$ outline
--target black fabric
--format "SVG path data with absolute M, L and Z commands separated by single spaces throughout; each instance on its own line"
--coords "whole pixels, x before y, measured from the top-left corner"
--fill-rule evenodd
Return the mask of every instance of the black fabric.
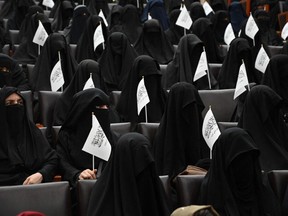
M 101 76 L 103 77 L 107 90 L 107 94 L 115 90 L 122 90 L 124 86 L 127 79 L 128 74 L 132 67 L 134 60 L 137 56 L 135 49 L 131 45 L 126 35 L 120 32 L 113 32 L 108 38 L 105 49 L 100 59 L 99 58 L 99 63 L 101 71 Z
M 132 68 L 129 73 L 126 83 L 121 93 L 119 101 L 117 105 L 117 110 L 122 120 L 122 121 L 135 123 L 140 122 L 145 122 L 145 108 L 142 109 L 139 116 L 137 110 L 137 88 L 140 81 L 144 76 L 144 81 L 150 101 L 147 105 L 147 118 L 148 122 L 160 122 L 162 116 L 164 112 L 166 100 L 166 93 L 163 89 L 161 83 L 161 73 L 159 64 L 151 57 L 145 55 L 141 55 L 135 59 Z
M 131 44 L 134 44 L 143 31 L 143 27 L 140 21 L 139 13 L 138 13 L 137 9 L 134 5 L 128 4 L 123 7 L 121 19 L 122 31 L 128 38 Z
M 249 83 L 255 82 L 254 67 L 254 62 L 252 62 L 252 56 L 251 49 L 247 40 L 243 38 L 235 38 L 230 44 L 228 52 L 225 58 L 221 68 L 219 72 L 218 80 L 220 89 L 233 88 L 237 87 L 236 86 L 237 80 L 239 72 L 239 69 L 242 63 L 242 59 L 244 61 Z
M 216 12 L 212 18 L 211 16 L 211 21 L 213 25 L 213 30 L 216 41 L 220 44 L 226 44 L 224 40 L 224 35 L 226 28 L 229 23 L 229 19 L 227 10 L 220 10 Z
M 150 19 L 152 20 L 147 20 L 144 24 L 142 33 L 139 37 L 134 46 L 139 55 L 148 55 L 154 58 L 160 64 L 165 64 L 169 63 L 172 59 L 174 54 L 174 49 L 172 45 L 166 36 L 160 25 L 159 21 L 155 19 Z
M 87 81 L 90 77 L 90 74 L 92 74 L 92 78 L 94 85 L 95 88 L 99 88 L 103 90 L 102 88 L 104 88 L 104 84 L 100 74 L 100 70 L 99 65 L 96 61 L 89 59 L 85 60 L 83 60 L 78 66 L 77 70 L 73 77 L 73 78 L 70 83 L 57 101 L 55 105 L 54 112 L 54 116 L 53 125 L 62 125 L 64 121 L 71 104 L 73 96 L 78 92 L 82 91 Z
M 283 100 L 283 104 L 282 111 L 283 109 L 283 114 L 288 113 L 288 88 L 287 84 L 288 74 L 288 56 L 283 54 L 278 54 L 280 55 L 273 56 L 270 60 L 263 77 L 262 84 L 266 85 L 273 89 Z
M 283 117 L 280 111 L 282 100 L 280 96 L 276 93 L 269 87 L 264 85 L 259 85 L 252 88 L 248 94 L 246 98 L 242 114 L 238 123 L 238 126 L 248 131 L 254 140 L 256 145 L 259 149 L 261 153 L 259 158 L 262 169 L 266 171 L 281 169 L 287 169 L 288 165 L 288 131 L 287 127 L 284 122 Z
M 0 88 L 1 88 L 6 85 L 6 86 L 10 86 L 17 87 L 19 91 L 21 91 L 30 90 L 30 86 L 27 79 L 25 74 L 22 69 L 16 61 L 10 57 L 4 54 L 0 54 Z
M 204 43 L 207 57 L 207 61 L 210 63 L 221 63 L 223 62 L 223 58 L 220 53 L 220 48 L 215 38 L 212 22 L 207 18 L 199 18 L 193 23 L 192 28 L 192 33 L 198 36 L 200 40 Z
M 100 24 L 101 23 L 104 40 L 104 44 L 106 43 L 107 35 L 107 29 L 102 19 L 102 18 L 97 15 L 92 15 L 86 20 L 86 25 L 82 34 L 77 44 L 76 55 L 76 59 L 78 63 L 85 59 L 92 59 L 96 61 L 98 61 L 98 60 L 101 55 L 103 51 L 103 44 L 98 45 L 94 51 L 94 33 L 96 29 Z
M 175 9 L 171 11 L 169 15 L 170 24 L 168 29 L 165 32 L 166 35 L 168 40 L 170 41 L 172 45 L 178 45 L 179 42 L 181 38 L 184 34 L 184 29 L 176 24 L 176 22 L 181 12 L 181 10 L 179 9 Z
M 123 7 L 119 5 L 113 5 L 113 6 L 107 19 L 109 31 L 109 34 L 112 34 L 110 33 L 120 30 L 118 31 L 122 31 L 121 20 L 122 13 L 123 9 Z
M 33 122 L 31 122 L 27 116 L 24 99 L 15 87 L 5 87 L 0 90 L 0 146 L 0 186 L 9 185 L 21 185 L 27 177 L 37 172 L 41 173 L 43 177 L 43 182 L 47 182 L 52 181 L 58 164 L 58 159 L 55 151 L 51 149 L 49 144 L 40 131 Z M 5 99 L 13 93 L 17 93 L 24 101 L 24 105 L 19 104 L 15 105 L 5 106 Z
M 162 184 L 155 170 L 155 162 L 150 152 L 150 142 L 143 135 L 136 133 L 128 133 L 121 137 L 115 146 L 115 149 L 103 173 L 96 182 L 91 193 L 88 208 L 87 215 L 92 216 L 133 216 L 137 215 L 148 216 L 168 216 L 172 212 L 169 210 Z
M 203 77 L 194 82 L 193 81 L 194 75 L 196 71 L 197 67 L 201 54 L 203 51 L 204 44 L 196 35 L 192 34 L 187 34 L 181 38 L 174 56 L 173 61 L 168 64 L 164 80 L 165 84 L 165 88 L 170 88 L 174 83 L 179 82 L 184 82 L 193 83 L 197 89 L 209 89 L 209 84 L 207 76 L 203 76 Z M 218 88 L 217 82 L 212 73 L 209 70 L 209 75 L 212 89 Z
M 243 24 L 243 22 L 247 20 L 247 16 L 245 11 L 241 3 L 239 2 L 234 1 L 229 5 L 228 10 L 229 16 L 232 27 L 236 36 L 239 32 Z
M 227 11 L 227 7 L 225 1 L 223 0 L 210 0 L 209 2 L 214 12 L 217 13 L 219 11 L 223 10 Z
M 129 4 L 135 6 L 137 8 L 139 16 L 141 14 L 142 14 L 144 6 L 144 4 L 148 3 L 144 0 L 119 0 L 118 3 L 118 5 L 123 7 Z
M 74 5 L 71 1 L 68 1 L 64 0 L 59 4 L 57 8 L 54 16 L 51 25 L 53 32 L 56 32 L 64 30 L 64 28 L 68 26 L 71 18 L 72 18 L 73 15 Z
M 209 151 L 207 146 L 202 136 L 202 113 L 204 106 L 197 90 L 192 84 L 181 82 L 173 85 L 169 92 L 165 110 L 155 137 L 153 145 L 153 149 L 158 175 L 169 175 L 170 181 L 177 175 L 187 167 L 187 165 L 195 165 L 199 159 L 208 157 Z
M 60 168 L 62 176 L 62 180 L 66 180 L 69 181 L 71 186 L 75 187 L 79 176 L 82 171 L 86 169 L 90 169 L 93 170 L 92 165 L 92 155 L 83 151 L 82 148 L 87 138 L 92 126 L 92 113 L 93 111 L 100 124 L 113 149 L 116 136 L 110 131 L 109 110 L 106 109 L 100 110 L 95 106 L 108 105 L 109 99 L 105 93 L 99 89 L 92 88 L 76 93 L 74 96 L 66 117 L 62 126 L 59 132 L 56 148 L 60 159 Z M 100 160 L 99 158 L 95 158 L 95 167 L 97 170 Z
M 59 33 L 51 33 L 47 39 L 43 47 L 36 63 L 33 69 L 31 80 L 32 89 L 35 91 L 45 90 L 49 91 L 51 90 L 50 79 L 50 75 L 54 66 L 59 60 L 58 52 L 60 51 L 61 59 L 61 65 L 62 71 L 64 78 L 65 83 L 63 84 L 64 89 L 68 86 L 76 70 L 76 66 L 77 64 L 75 60 L 71 55 L 69 46 L 66 41 L 65 37 Z
M 103 13 L 105 17 L 106 18 L 107 18 L 110 12 L 109 6 L 108 5 L 108 1 L 102 0 L 89 0 L 87 4 L 87 7 L 90 13 L 94 15 L 98 15 L 100 12 L 101 9 Z
M 271 190 L 264 181 L 263 183 L 261 169 L 259 163 L 259 151 L 256 147 L 252 137 L 244 130 L 236 127 L 225 130 L 220 136 L 213 147 L 213 153 L 211 166 L 202 183 L 200 195 L 201 204 L 207 204 L 212 205 L 221 216 L 249 216 L 279 215 L 279 206 L 275 201 L 275 197 Z
M 73 16 L 71 21 L 71 25 L 70 25 L 64 29 L 64 34 L 69 44 L 77 44 L 77 41 L 78 43 L 80 37 L 84 31 L 85 25 L 90 15 L 90 14 L 86 6 L 84 5 L 80 5 L 76 7 L 75 7 L 73 12 Z
M 52 33 L 51 26 L 51 24 L 48 17 L 42 13 L 37 13 L 33 15 L 29 18 L 29 23 L 26 24 L 26 32 L 21 33 L 26 36 L 24 38 L 23 37 L 19 46 L 12 57 L 18 62 L 22 64 L 33 64 L 35 65 L 39 55 L 39 45 L 34 43 L 33 40 L 39 24 L 39 20 L 42 23 L 48 35 Z
M 189 13 L 192 20 L 194 23 L 197 19 L 201 18 L 205 18 L 206 16 L 204 9 L 201 3 L 196 1 L 196 2 L 191 3 L 190 8 L 190 9 Z

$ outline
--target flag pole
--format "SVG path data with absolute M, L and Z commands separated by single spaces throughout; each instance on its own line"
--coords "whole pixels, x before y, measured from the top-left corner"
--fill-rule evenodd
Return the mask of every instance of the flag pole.
M 209 71 L 209 67 L 206 53 L 205 48 L 205 46 L 203 46 L 203 51 L 205 52 L 205 56 L 207 61 L 206 60 L 207 64 L 207 74 L 209 86 L 209 89 L 211 89 L 211 83 Z
M 40 45 L 38 43 L 38 58 L 40 54 Z
M 95 166 L 95 161 L 93 153 L 92 155 L 92 170 L 94 170 Z M 94 112 L 92 112 L 92 117 L 91 115 L 92 119 L 91 117 L 92 122 L 91 126 L 92 125 L 91 127 L 93 127 L 93 118 Z
M 145 110 L 145 122 L 148 123 L 148 117 L 147 110 L 147 106 L 146 104 L 144 108 Z M 144 77 L 143 75 L 142 78 L 144 80 Z M 144 85 L 145 85 L 145 81 L 144 81 Z
M 84 6 L 85 2 L 85 1 L 83 0 L 82 3 Z
M 105 41 L 104 39 L 104 42 L 102 44 L 103 48 L 103 52 L 105 48 L 105 43 L 104 45 Z M 100 20 L 100 25 L 102 29 L 102 22 Z M 103 36 L 104 38 L 104 35 Z
M 249 92 L 250 91 L 250 87 L 247 73 L 246 71 L 246 74 L 248 82 L 247 88 Z M 244 65 L 245 66 L 244 60 L 242 58 L 242 62 Z M 246 67 L 245 68 L 246 70 Z
M 139 8 L 139 0 L 137 0 L 137 8 Z
M 58 56 L 60 63 L 61 71 L 62 69 L 61 58 L 61 54 L 59 50 L 58 52 Z M 61 87 L 61 92 L 63 92 L 63 84 Z
M 210 159 L 212 159 L 212 149 L 209 148 L 210 152 Z M 209 105 L 209 110 L 211 110 L 211 105 Z

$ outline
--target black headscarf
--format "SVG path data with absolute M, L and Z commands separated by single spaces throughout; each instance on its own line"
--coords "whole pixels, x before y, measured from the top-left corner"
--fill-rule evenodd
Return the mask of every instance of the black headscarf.
M 121 19 L 122 27 L 122 31 L 128 38 L 131 44 L 134 44 L 143 31 L 143 27 L 140 21 L 140 18 L 137 9 L 134 5 L 128 4 L 123 7 Z
M 113 32 L 108 38 L 105 49 L 99 61 L 102 76 L 104 80 L 108 93 L 114 90 L 123 90 L 128 74 L 132 67 L 134 60 L 137 56 L 137 53 L 131 45 L 126 35 L 120 32 Z
M 87 4 L 87 7 L 89 11 L 92 15 L 99 15 L 100 11 L 101 9 L 106 19 L 110 12 L 110 10 L 108 5 L 108 1 L 104 0 L 89 0 Z
M 184 34 L 184 29 L 176 24 L 178 18 L 181 12 L 181 10 L 179 9 L 175 9 L 171 11 L 169 15 L 170 23 L 170 24 L 169 28 L 165 31 L 165 35 L 166 35 L 168 40 L 174 45 L 178 45 L 179 42 L 181 38 Z
M 150 151 L 150 144 L 147 138 L 140 134 L 136 133 L 128 133 L 121 137 L 115 146 L 115 149 L 103 173 L 96 182 L 91 193 L 87 212 L 89 216 L 106 216 L 110 215 L 117 216 L 133 216 L 137 215 L 146 216 L 168 216 L 172 212 L 169 210 L 162 184 L 155 170 L 155 163 Z
M 74 4 L 70 1 L 63 0 L 65 1 L 61 1 L 57 8 L 51 24 L 53 32 L 56 32 L 64 30 L 64 28 L 68 26 L 71 18 L 72 18 L 74 8 Z
M 229 5 L 228 10 L 229 16 L 232 27 L 236 36 L 239 32 L 242 26 L 244 21 L 247 21 L 247 16 L 245 11 L 241 3 L 239 2 L 234 1 Z
M 69 27 L 65 28 L 64 33 L 65 37 L 66 37 L 69 44 L 77 44 L 77 41 L 78 43 L 80 37 L 84 31 L 87 20 L 89 18 L 90 14 L 86 6 L 84 5 L 79 5 L 74 8 L 73 15 L 71 22 L 71 24 Z
M 123 8 L 122 6 L 118 5 L 113 5 L 113 7 L 112 7 L 109 15 L 107 21 L 108 23 L 109 33 L 112 32 L 110 33 L 120 30 L 118 31 L 122 31 L 122 24 L 121 19 Z
M 210 0 L 209 2 L 214 12 L 217 13 L 217 11 L 223 10 L 227 11 L 227 7 L 225 1 L 223 0 Z
M 139 55 L 148 55 L 154 58 L 160 64 L 165 64 L 169 63 L 172 59 L 174 54 L 174 48 L 166 36 L 160 25 L 159 21 L 155 19 L 150 19 L 152 20 L 147 20 L 144 24 L 142 33 L 138 39 L 135 44 L 135 48 Z
M 148 3 L 144 0 L 119 0 L 118 2 L 118 6 L 119 5 L 123 7 L 129 4 L 132 5 L 133 5 L 137 8 L 139 15 L 142 14 L 144 6 L 144 4 Z M 139 3 L 139 7 L 138 5 Z
M 1 88 L 6 85 L 6 86 L 10 86 L 17 87 L 19 91 L 21 91 L 30 90 L 30 86 L 24 72 L 17 62 L 13 59 L 6 55 L 0 53 L 0 88 Z
M 51 26 L 51 24 L 48 17 L 42 13 L 36 13 L 30 17 L 29 23 L 26 24 L 26 30 L 25 34 L 23 31 L 23 33 L 25 36 L 17 49 L 14 54 L 13 57 L 15 59 L 20 63 L 23 64 L 35 64 L 39 55 L 38 53 L 39 51 L 39 45 L 34 43 L 33 40 L 34 37 L 36 32 L 39 25 L 39 20 L 42 23 L 48 35 L 52 33 Z
M 288 165 L 288 131 L 287 127 L 284 122 L 283 117 L 280 111 L 282 100 L 280 96 L 269 87 L 264 85 L 259 85 L 252 88 L 248 94 L 246 98 L 242 114 L 239 121 L 238 126 L 248 131 L 254 140 L 256 145 L 259 149 L 261 153 L 259 159 L 260 157 L 260 163 L 263 170 L 268 171 L 276 169 L 287 169 Z
M 96 61 L 98 61 L 98 60 L 101 55 L 103 51 L 103 44 L 98 45 L 94 51 L 94 34 L 96 29 L 100 24 L 101 22 L 102 30 L 103 34 L 105 43 L 106 43 L 107 35 L 107 29 L 104 23 L 102 18 L 97 15 L 92 15 L 86 20 L 86 25 L 82 34 L 78 41 L 77 45 L 76 54 L 76 59 L 78 63 L 85 59 L 92 59 Z
M 229 23 L 229 19 L 227 10 L 220 10 L 216 12 L 212 18 L 211 16 L 211 21 L 213 24 L 213 30 L 215 37 L 216 41 L 220 44 L 226 44 L 224 41 L 224 35 L 226 28 Z
M 76 73 L 75 73 L 73 78 L 70 83 L 57 101 L 55 105 L 54 112 L 54 125 L 62 125 L 64 121 L 71 104 L 73 96 L 78 92 L 82 91 L 87 81 L 90 77 L 90 74 L 92 74 L 92 78 L 95 88 L 99 88 L 99 89 L 103 88 L 104 84 L 102 79 L 101 78 L 99 65 L 96 61 L 89 59 L 85 60 L 83 60 L 78 66 Z
M 55 151 L 51 149 L 49 144 L 42 134 L 40 130 L 36 127 L 34 123 L 30 121 L 27 115 L 25 106 L 25 100 L 15 87 L 5 87 L 0 90 L 0 170 L 0 186 L 9 185 L 19 185 L 23 183 L 27 177 L 37 172 L 41 173 L 43 177 L 43 182 L 47 182 L 52 181 L 58 164 L 58 159 Z M 24 102 L 24 105 L 16 104 L 5 106 L 5 99 L 13 93 L 17 93 L 21 97 Z
M 169 63 L 166 70 L 166 74 L 164 80 L 165 84 L 165 88 L 170 88 L 174 83 L 179 82 L 187 82 L 192 84 L 193 80 L 201 54 L 203 51 L 204 44 L 196 35 L 192 34 L 188 34 L 183 36 L 180 41 L 174 56 L 173 61 Z M 194 83 L 197 89 L 209 89 L 209 85 L 207 76 L 205 75 Z M 210 79 L 212 88 L 217 88 L 217 82 L 212 73 L 209 72 Z
M 288 88 L 287 84 L 288 76 L 288 56 L 283 54 L 278 54 L 280 55 L 276 55 L 271 58 L 267 67 L 265 73 L 263 77 L 262 84 L 266 85 L 273 89 L 283 100 L 283 111 L 284 113 L 288 113 Z
M 62 173 L 62 179 L 70 182 L 71 186 L 75 186 L 81 172 L 86 169 L 92 169 L 92 155 L 91 155 L 81 150 L 87 138 L 92 126 L 92 113 L 93 111 L 113 149 L 114 145 L 115 135 L 110 131 L 109 110 L 107 109 L 100 109 L 96 106 L 109 105 L 109 98 L 104 92 L 96 88 L 92 88 L 78 92 L 74 96 L 70 108 L 67 113 L 66 117 L 58 135 L 57 145 L 56 146 L 57 152 L 60 158 L 60 169 Z M 96 157 L 95 164 L 95 168 L 97 168 L 100 161 L 100 159 Z
M 190 7 L 190 11 L 189 13 L 192 20 L 194 23 L 197 19 L 201 18 L 205 18 L 206 16 L 204 9 L 201 3 L 199 2 L 195 2 L 191 3 Z
M 64 78 L 65 81 L 64 86 L 64 90 L 68 86 L 76 70 L 76 66 L 77 64 L 75 60 L 72 56 L 70 52 L 70 48 L 66 41 L 65 37 L 59 33 L 51 33 L 47 39 L 41 51 L 41 53 L 33 69 L 33 72 L 31 78 L 32 89 L 35 91 L 44 90 L 51 91 L 50 79 L 50 75 L 54 66 L 59 61 L 58 50 L 61 54 L 61 65 Z
M 230 44 L 228 52 L 225 58 L 221 68 L 219 72 L 218 80 L 220 89 L 233 88 L 237 87 L 236 86 L 237 80 L 239 72 L 239 69 L 242 63 L 242 58 L 244 61 L 246 70 L 248 78 L 249 83 L 255 82 L 254 67 L 254 62 L 252 62 L 252 56 L 251 49 L 247 40 L 243 38 L 235 38 Z
M 169 179 L 171 180 L 189 165 L 195 165 L 199 159 L 204 158 L 208 155 L 208 148 L 202 136 L 202 113 L 204 106 L 197 90 L 191 83 L 180 82 L 173 85 L 169 92 L 165 110 L 155 137 L 153 145 L 153 150 L 156 163 L 157 171 L 159 175 L 169 175 Z
M 200 194 L 201 200 L 201 204 L 208 204 L 213 206 L 221 216 L 244 216 L 248 215 L 253 216 L 268 215 L 272 215 L 276 216 L 278 211 L 272 191 L 263 184 L 261 170 L 258 159 L 259 155 L 259 151 L 256 147 L 252 138 L 245 130 L 235 127 L 226 130 L 222 133 L 216 142 L 213 147 L 213 154 L 211 166 L 203 181 Z
M 199 18 L 193 23 L 192 28 L 192 33 L 198 36 L 200 40 L 204 43 L 207 56 L 207 59 L 209 63 L 221 63 L 223 62 L 223 58 L 220 54 L 220 48 L 218 43 L 215 38 L 212 22 L 207 18 Z
M 117 105 L 117 110 L 121 117 L 123 121 L 135 123 L 140 122 L 145 122 L 145 114 L 144 107 L 138 117 L 137 110 L 137 87 L 142 77 L 144 77 L 144 81 L 148 94 L 150 102 L 147 105 L 147 114 L 148 122 L 160 122 L 162 115 L 164 112 L 166 100 L 166 93 L 163 89 L 161 83 L 161 73 L 159 64 L 151 57 L 145 55 L 141 55 L 134 60 L 133 66 L 131 70 L 127 79 L 126 84 L 121 93 L 119 101 Z

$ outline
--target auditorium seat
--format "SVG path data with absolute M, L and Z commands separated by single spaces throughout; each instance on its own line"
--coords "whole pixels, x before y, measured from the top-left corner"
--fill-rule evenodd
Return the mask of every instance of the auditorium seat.
M 288 183 L 288 170 L 273 170 L 269 172 L 268 171 L 268 176 L 269 182 L 271 186 L 273 191 L 280 201 L 281 202 L 283 201 L 285 193 Z
M 115 109 L 115 108 L 117 105 L 118 104 L 121 93 L 121 91 L 112 91 L 109 96 L 110 103 L 110 107 L 113 109 Z
M 111 130 L 120 136 L 131 131 L 131 123 L 129 122 L 124 122 L 120 123 L 111 123 L 110 126 Z
M 275 46 L 269 45 L 268 48 L 270 52 L 271 56 L 271 57 L 278 54 L 281 54 L 282 48 L 282 46 Z
M 201 185 L 205 175 L 181 175 L 177 176 L 177 181 L 176 185 L 178 201 L 178 205 L 181 206 L 186 206 L 194 204 L 194 205 L 199 203 L 198 202 L 200 191 Z
M 77 44 L 69 44 L 70 48 L 70 52 L 72 57 L 75 58 L 76 58 L 76 54 Z
M 219 72 L 222 66 L 222 64 L 216 63 L 209 63 L 209 69 L 211 73 L 212 73 L 216 80 L 218 79 Z
M 205 116 L 209 108 L 210 105 L 212 110 L 212 111 L 217 122 L 229 122 L 236 106 L 236 102 L 233 98 L 234 94 L 234 89 L 219 89 L 217 90 L 199 90 L 199 94 L 205 106 L 205 108 L 202 113 L 203 117 Z
M 86 216 L 87 212 L 88 205 L 91 192 L 94 185 L 96 181 L 97 180 L 79 180 L 77 184 L 78 203 L 78 215 L 81 216 Z
M 54 108 L 57 100 L 60 96 L 62 93 L 63 92 L 44 91 L 39 91 L 38 95 L 39 103 L 39 108 L 40 116 L 39 123 L 43 125 L 43 126 L 47 126 L 52 125 L 54 113 Z
M 9 37 L 11 41 L 12 45 L 19 44 L 20 44 L 20 41 L 18 36 L 19 34 L 19 30 L 9 30 Z
M 225 130 L 232 127 L 237 127 L 238 122 L 217 122 L 219 129 L 221 132 L 225 132 L 223 131 Z
M 27 115 L 28 113 L 28 118 L 33 122 L 34 122 L 33 115 L 33 95 L 31 91 L 30 90 L 28 91 L 21 91 L 21 95 L 22 94 L 24 98 L 26 103 L 25 102 L 26 107 Z
M 149 139 L 151 144 L 153 143 L 155 135 L 156 135 L 157 130 L 159 126 L 159 123 L 146 123 L 142 122 L 144 123 L 138 123 L 137 128 L 137 132 L 142 134 Z
M 43 213 L 48 216 L 71 216 L 71 203 L 70 196 L 69 183 L 65 181 L 60 182 L 44 183 L 39 184 L 29 185 L 7 186 L 0 186 L 0 215 L 7 216 L 15 216 L 20 213 L 24 211 L 38 211 Z
M 30 86 L 32 84 L 31 79 L 33 71 L 33 69 L 35 65 L 33 64 L 27 64 L 27 76 Z

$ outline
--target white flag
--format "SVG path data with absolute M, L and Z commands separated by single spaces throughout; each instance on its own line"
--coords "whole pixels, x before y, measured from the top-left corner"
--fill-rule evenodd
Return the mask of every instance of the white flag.
M 43 0 L 42 5 L 46 6 L 50 8 L 53 8 L 54 6 L 54 1 L 52 0 Z
M 176 22 L 176 25 L 180 26 L 189 30 L 192 24 L 193 23 L 189 13 L 187 10 L 186 6 L 184 4 L 184 6 L 181 11 L 181 13 L 180 13 Z
M 267 67 L 270 60 L 268 55 L 267 54 L 265 50 L 262 45 L 262 47 L 260 49 L 256 58 L 255 64 L 255 68 L 263 73 L 265 73 Z
M 92 119 L 92 127 L 87 138 L 83 147 L 82 150 L 106 161 L 108 161 L 109 158 L 111 153 L 111 146 L 99 122 L 95 116 L 93 114 Z
M 211 151 L 212 149 L 214 144 L 216 140 L 217 140 L 221 133 L 219 129 L 215 118 L 212 112 L 211 108 L 209 108 L 204 118 L 202 128 L 202 134 L 206 142 L 210 149 Z
M 104 39 L 102 28 L 102 25 L 101 22 L 95 30 L 93 39 L 94 45 L 94 51 L 97 47 L 97 46 L 101 44 L 102 42 L 103 44 L 105 40 Z
M 93 80 L 91 76 L 90 77 L 85 84 L 84 88 L 82 89 L 84 90 L 92 88 L 95 88 Z
M 45 29 L 40 20 L 39 21 L 38 27 L 33 38 L 33 43 L 35 43 L 39 45 L 43 46 L 45 42 L 48 37 L 48 35 Z
M 144 78 L 142 78 L 138 85 L 137 90 L 137 109 L 138 115 L 139 115 L 143 107 L 147 105 L 150 101 L 147 90 L 144 83 Z
M 194 82 L 201 78 L 202 77 L 206 75 L 206 71 L 208 71 L 208 66 L 206 53 L 204 50 L 201 54 L 196 70 L 194 76 L 193 80 Z
M 108 24 L 107 21 L 103 12 L 101 8 L 98 16 L 102 18 L 105 25 L 107 28 Z
M 224 36 L 224 40 L 227 45 L 230 45 L 231 41 L 236 38 L 235 37 L 235 36 L 231 23 L 229 23 L 226 28 L 225 31 Z
M 249 85 L 248 79 L 246 71 L 246 68 L 244 62 L 240 65 L 239 72 L 236 86 L 234 94 L 234 100 L 240 95 L 244 92 L 246 91 L 245 85 Z
M 211 12 L 215 13 L 214 12 L 212 8 L 208 2 L 206 1 L 205 1 L 202 6 L 203 6 L 204 11 L 207 17 Z
M 64 79 L 61 66 L 61 61 L 59 60 L 55 65 L 52 70 L 52 71 L 50 75 L 50 79 L 51 89 L 52 91 L 56 91 L 65 83 L 64 80 Z
M 285 40 L 286 40 L 286 39 L 288 36 L 288 21 L 283 28 L 281 34 L 282 39 Z
M 246 24 L 245 29 L 245 34 L 249 37 L 254 40 L 254 37 L 259 30 L 259 29 L 252 15 L 250 13 L 250 15 Z

